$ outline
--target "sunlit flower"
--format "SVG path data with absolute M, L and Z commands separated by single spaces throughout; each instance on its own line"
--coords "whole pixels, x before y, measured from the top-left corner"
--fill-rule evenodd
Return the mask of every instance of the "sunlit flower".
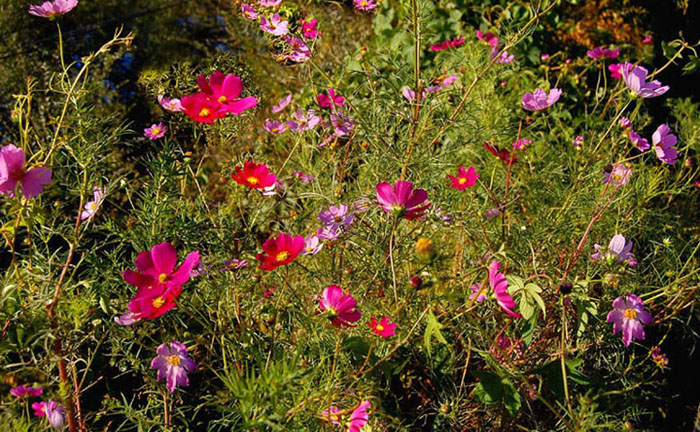
M 622 78 L 622 70 L 623 64 L 621 63 L 614 63 L 616 64 L 612 64 L 608 65 L 608 69 L 610 72 L 612 78 L 614 79 L 618 79 Z
M 354 5 L 358 10 L 367 11 L 375 9 L 377 7 L 377 3 L 376 0 L 354 0 Z
M 104 199 L 105 189 L 94 185 L 93 190 L 93 200 L 86 203 L 84 209 L 81 213 L 80 218 L 82 220 L 89 220 L 94 216 L 101 204 Z
M 507 292 L 508 286 L 507 280 L 504 274 L 498 271 L 501 265 L 499 261 L 492 261 L 489 266 L 489 282 L 497 301 L 498 305 L 509 315 L 515 318 L 522 318 L 522 316 L 512 310 L 516 306 L 512 296 Z
M 203 75 L 199 75 L 197 82 L 202 92 L 210 101 L 214 101 L 219 104 L 219 111 L 229 114 L 239 115 L 243 111 L 253 108 L 257 105 L 258 99 L 254 97 L 249 97 L 239 98 L 243 88 L 242 82 L 241 78 L 232 74 L 228 74 L 224 75 L 221 71 L 216 71 L 208 78 Z
M 302 250 L 301 255 L 314 255 L 318 253 L 323 247 L 323 243 L 321 243 L 318 237 L 315 234 L 311 234 L 305 238 L 305 243 L 303 251 Z
M 378 320 L 377 321 L 377 317 L 372 317 L 371 322 L 368 323 L 368 325 L 372 330 L 372 332 L 384 338 L 387 338 L 396 334 L 395 330 L 397 326 L 394 322 L 390 322 L 389 317 L 385 316 Z
M 662 86 L 658 80 L 654 80 L 647 83 L 648 70 L 646 68 L 626 62 L 623 66 L 621 72 L 627 87 L 633 92 L 643 98 L 649 98 L 661 96 L 669 90 L 670 86 Z
M 646 336 L 642 325 L 649 325 L 653 319 L 652 315 L 644 310 L 643 302 L 641 298 L 633 294 L 628 293 L 623 297 L 619 297 L 613 301 L 613 309 L 607 314 L 607 323 L 614 323 L 613 330 L 613 335 L 621 331 L 624 346 L 629 346 L 632 340 L 644 340 Z
M 621 163 L 613 166 L 608 164 L 603 171 L 603 178 L 602 180 L 604 184 L 611 183 L 615 186 L 618 187 L 628 183 L 632 175 L 632 169 Z
M 317 237 L 322 240 L 331 241 L 337 239 L 343 232 L 339 226 L 335 225 L 331 225 L 329 226 L 319 227 L 316 232 Z
M 320 118 L 313 109 L 309 109 L 305 114 L 300 108 L 293 113 L 294 120 L 288 120 L 287 124 L 288 124 L 289 129 L 295 132 L 300 132 L 310 130 L 315 128 L 320 122 Z
M 348 212 L 348 208 L 344 203 L 337 206 L 332 206 L 327 209 L 320 212 L 317 218 L 327 226 L 325 227 L 333 227 L 342 228 L 352 223 L 354 219 L 354 213 Z
M 258 164 L 252 161 L 248 161 L 244 163 L 243 167 L 237 166 L 234 169 L 234 173 L 232 173 L 232 177 L 238 184 L 247 186 L 253 189 L 262 190 L 275 185 L 277 178 L 274 174 L 271 173 L 269 167 L 264 164 Z
M 542 89 L 535 90 L 534 93 L 526 93 L 522 99 L 522 104 L 524 109 L 530 111 L 536 111 L 546 109 L 558 101 L 562 93 L 561 89 L 554 88 L 550 90 L 549 95 Z
M 290 263 L 295 260 L 304 249 L 305 245 L 305 239 L 301 236 L 295 236 L 293 237 L 289 234 L 283 233 L 275 237 L 268 238 L 262 245 L 263 253 L 256 254 L 256 259 L 262 263 L 259 267 L 264 270 L 270 271 Z
M 161 123 L 151 125 L 151 127 L 144 129 L 144 136 L 148 138 L 152 141 L 163 137 L 167 131 L 167 127 L 161 122 Z
M 33 198 L 39 195 L 43 191 L 43 187 L 51 182 L 52 171 L 48 168 L 44 167 L 38 167 L 27 170 L 25 166 L 25 154 L 24 150 L 13 145 L 9 144 L 0 148 L 0 192 L 14 198 L 18 182 L 20 184 L 22 193 L 25 198 Z
M 287 123 L 278 121 L 276 120 L 266 119 L 263 128 L 268 132 L 274 134 L 280 134 L 284 132 L 288 129 Z
M 241 10 L 246 18 L 251 20 L 255 20 L 259 17 L 259 13 L 256 12 L 254 6 L 251 6 L 253 5 L 247 3 L 243 3 L 241 6 Z
M 597 252 L 591 255 L 591 260 L 605 260 L 611 264 L 620 264 L 626 262 L 632 267 L 636 267 L 637 262 L 634 256 L 631 252 L 633 246 L 633 242 L 628 242 L 623 235 L 617 234 L 611 239 L 607 248 L 602 248 L 604 247 L 596 243 L 594 247 Z
M 422 216 L 431 203 L 427 201 L 427 192 L 422 189 L 418 189 L 414 190 L 414 186 L 411 182 L 399 180 L 394 185 L 384 182 L 377 184 L 376 188 L 378 204 L 385 212 L 393 214 L 399 217 L 403 217 L 410 221 Z
M 185 111 L 181 103 L 181 100 L 177 98 L 170 98 L 163 95 L 158 95 L 157 99 L 160 106 L 164 109 L 168 111 L 175 112 L 180 112 Z
M 652 135 L 652 143 L 658 159 L 668 164 L 674 165 L 677 161 L 678 150 L 674 147 L 677 143 L 677 138 L 666 124 L 661 124 Z
M 458 169 L 457 176 L 447 175 L 447 177 L 451 182 L 450 187 L 461 191 L 474 186 L 479 176 L 475 171 L 475 167 L 471 167 L 467 170 L 464 166 L 460 165 Z
M 197 93 L 190 96 L 186 96 L 181 99 L 181 103 L 183 108 L 183 112 L 192 120 L 198 122 L 213 124 L 215 120 L 216 120 L 226 117 L 226 112 L 219 109 L 221 105 L 219 102 L 211 100 L 203 93 Z
M 36 16 L 50 19 L 69 12 L 78 5 L 78 0 L 54 0 L 52 1 L 46 1 L 39 5 L 31 5 L 29 8 L 29 14 Z
M 279 14 L 276 13 L 271 16 L 269 20 L 264 16 L 260 16 L 260 27 L 262 31 L 269 33 L 275 36 L 282 36 L 288 33 L 288 21 L 282 20 Z
M 188 356 L 186 347 L 183 343 L 173 340 L 166 344 L 161 344 L 157 349 L 158 356 L 153 359 L 151 363 L 151 369 L 157 369 L 157 381 L 166 380 L 166 386 L 169 392 L 173 393 L 178 386 L 186 388 L 189 384 L 188 372 L 192 372 L 196 368 L 196 364 L 193 359 Z
M 355 327 L 352 323 L 360 320 L 361 314 L 357 307 L 357 303 L 355 299 L 352 295 L 343 293 L 340 287 L 336 285 L 329 285 L 323 292 L 319 299 L 319 308 L 329 319 L 332 325 L 339 327 Z

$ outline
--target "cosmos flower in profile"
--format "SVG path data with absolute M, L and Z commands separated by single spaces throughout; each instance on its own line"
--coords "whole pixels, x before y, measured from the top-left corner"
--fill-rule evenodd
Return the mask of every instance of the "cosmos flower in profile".
M 29 14 L 40 17 L 51 19 L 69 12 L 78 5 L 78 0 L 54 0 L 52 1 L 46 1 L 40 5 L 31 5 L 29 8 Z
M 621 72 L 622 76 L 628 88 L 637 95 L 643 98 L 651 98 L 660 96 L 666 93 L 671 88 L 668 86 L 664 86 L 657 80 L 647 82 L 648 70 L 644 67 L 627 62 L 622 65 Z
M 355 327 L 352 323 L 360 320 L 361 314 L 357 307 L 357 303 L 355 299 L 352 295 L 343 293 L 341 288 L 336 285 L 329 285 L 323 292 L 319 299 L 319 309 L 327 315 L 332 325 L 339 327 Z
M 525 110 L 532 111 L 537 111 L 545 109 L 549 107 L 558 101 L 562 93 L 561 89 L 553 88 L 548 94 L 542 89 L 538 89 L 531 93 L 526 93 L 522 99 L 522 105 Z
M 38 167 L 30 169 L 26 169 L 25 164 L 26 158 L 24 150 L 13 145 L 13 143 L 0 148 L 0 193 L 5 194 L 11 197 L 15 197 L 15 193 L 18 183 L 25 198 L 33 198 L 39 195 L 43 191 L 43 187 L 51 182 L 52 170 L 45 167 Z

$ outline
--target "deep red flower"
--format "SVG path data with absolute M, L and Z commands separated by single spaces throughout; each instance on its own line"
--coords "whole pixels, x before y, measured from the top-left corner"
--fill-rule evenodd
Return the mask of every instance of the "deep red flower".
M 295 260 L 304 249 L 305 244 L 305 240 L 303 236 L 295 236 L 293 237 L 289 234 L 283 233 L 274 238 L 270 238 L 265 241 L 262 246 L 263 252 L 256 255 L 256 259 L 262 263 L 259 267 L 264 270 L 270 271 L 275 269 L 280 266 L 286 265 Z
M 497 147 L 493 146 L 489 142 L 484 142 L 485 148 L 492 154 L 502 161 L 509 164 L 514 163 L 518 160 L 517 156 L 511 156 L 511 152 L 505 149 L 501 149 Z
M 272 186 L 276 183 L 277 177 L 271 173 L 268 167 L 264 164 L 258 164 L 252 161 L 247 161 L 242 167 L 236 166 L 232 175 L 232 178 L 239 184 L 250 187 L 250 188 L 263 190 Z

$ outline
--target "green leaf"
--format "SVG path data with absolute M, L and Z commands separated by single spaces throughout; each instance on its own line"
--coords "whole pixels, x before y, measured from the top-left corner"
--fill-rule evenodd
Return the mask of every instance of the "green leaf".
M 438 341 L 444 344 L 448 344 L 446 340 L 440 331 L 442 327 L 435 316 L 432 311 L 430 311 L 427 318 L 427 324 L 424 336 L 424 343 L 429 356 L 433 355 L 432 354 L 431 349 L 431 341 L 434 335 L 438 340 Z
M 506 408 L 511 415 L 515 415 L 521 406 L 521 399 L 519 393 L 516 388 L 509 379 L 503 378 L 502 382 L 504 390 L 503 397 L 503 402 Z
M 494 373 L 486 371 L 474 372 L 474 373 L 480 380 L 475 389 L 474 396 L 480 402 L 488 404 L 492 404 L 500 402 L 503 397 L 504 391 L 502 381 L 500 376 Z

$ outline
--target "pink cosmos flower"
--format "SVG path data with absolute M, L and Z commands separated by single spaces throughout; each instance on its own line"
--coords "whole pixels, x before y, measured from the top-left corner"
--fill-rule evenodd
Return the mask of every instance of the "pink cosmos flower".
M 340 287 L 336 285 L 329 285 L 323 292 L 321 297 L 319 297 L 319 309 L 326 314 L 333 326 L 340 327 L 355 327 L 352 323 L 360 320 L 361 314 L 357 307 L 357 303 L 355 299 L 352 295 L 343 293 Z
M 641 137 L 638 133 L 631 129 L 629 131 L 629 137 L 632 143 L 641 151 L 645 151 L 649 149 L 650 147 L 649 143 L 647 139 Z
M 668 366 L 669 361 L 667 356 L 661 352 L 660 347 L 656 347 L 652 350 L 651 355 L 652 359 L 658 366 L 662 368 Z
M 446 40 L 433 45 L 428 48 L 432 51 L 440 51 L 455 47 L 458 47 L 464 44 L 465 40 L 464 36 L 456 36 L 451 40 Z
M 604 184 L 611 183 L 617 187 L 621 186 L 629 182 L 632 174 L 632 169 L 620 163 L 613 166 L 606 166 L 603 172 L 603 178 L 602 180 Z
M 596 47 L 592 50 L 588 50 L 587 55 L 592 58 L 597 60 L 603 58 L 608 58 L 613 59 L 619 57 L 620 53 L 620 49 L 611 49 L 600 47 Z
M 160 106 L 164 109 L 168 111 L 175 112 L 181 112 L 185 110 L 181 103 L 181 100 L 177 98 L 170 98 L 163 95 L 158 95 L 157 99 Z
M 390 322 L 389 317 L 385 316 L 378 321 L 376 317 L 372 317 L 371 322 L 368 323 L 368 325 L 372 330 L 372 332 L 384 338 L 387 338 L 396 334 L 395 330 L 397 326 L 395 323 Z
M 39 5 L 31 5 L 29 8 L 29 14 L 40 17 L 52 19 L 57 16 L 62 15 L 70 11 L 77 6 L 79 0 L 54 0 L 52 1 L 46 1 Z
M 302 250 L 301 255 L 314 255 L 318 253 L 323 247 L 323 243 L 321 243 L 318 237 L 315 234 L 311 234 L 305 238 L 305 243 L 303 251 Z
M 286 108 L 290 103 L 292 99 L 292 94 L 290 93 L 285 97 L 280 100 L 277 105 L 274 105 L 271 110 L 272 113 L 276 113 L 280 112 Z
M 376 0 L 354 0 L 354 5 L 358 10 L 367 11 L 375 9 L 377 7 L 377 3 Z
M 335 94 L 335 90 L 332 88 L 327 89 L 327 95 L 322 93 L 317 95 L 317 100 L 319 104 L 322 108 L 334 108 L 346 105 L 344 97 Z
M 502 149 L 491 144 L 485 141 L 484 144 L 485 148 L 493 155 L 503 162 L 507 164 L 512 164 L 518 161 L 518 157 L 513 154 L 506 149 Z
M 221 272 L 228 271 L 234 271 L 239 270 L 248 266 L 249 262 L 246 260 L 233 259 L 231 260 L 225 260 L 224 262 L 224 266 L 226 266 L 218 270 Z
M 511 295 L 507 292 L 508 286 L 507 280 L 504 274 L 498 271 L 501 265 L 499 261 L 491 261 L 489 268 L 489 282 L 491 287 L 494 292 L 497 302 L 502 309 L 509 315 L 515 318 L 522 318 L 522 316 L 512 310 L 515 306 L 515 303 Z
M 317 31 L 318 20 L 316 19 L 309 20 L 311 21 L 299 20 L 302 27 L 302 32 L 304 36 L 312 40 L 323 35 Z
M 618 125 L 624 129 L 627 129 L 632 127 L 632 124 L 629 118 L 622 116 L 619 120 L 618 124 L 620 124 Z
M 30 397 L 37 397 L 43 394 L 43 387 L 28 387 L 24 385 L 20 385 L 15 387 L 10 390 L 11 395 L 19 398 Z
M 370 401 L 363 401 L 352 413 L 350 419 L 350 423 L 347 432 L 361 432 L 361 430 L 367 423 L 369 419 L 369 415 L 367 411 L 370 405 Z
M 34 411 L 34 415 L 38 417 L 46 417 L 51 427 L 55 429 L 60 429 L 64 427 L 65 423 L 65 412 L 63 406 L 52 400 L 47 400 L 49 401 L 36 402 L 32 404 L 32 408 Z
M 673 165 L 677 162 L 677 157 L 678 153 L 676 148 L 674 147 L 677 143 L 677 138 L 673 133 L 672 135 L 670 128 L 665 124 L 661 124 L 652 135 L 652 142 L 657 156 L 662 162 Z
M 96 213 L 104 198 L 105 189 L 94 185 L 93 190 L 93 200 L 86 203 L 83 211 L 80 216 L 80 220 L 88 220 L 92 218 Z
M 193 95 L 183 97 L 181 101 L 182 106 L 185 113 L 191 120 L 204 123 L 213 124 L 215 120 L 216 120 L 226 117 L 226 112 L 220 109 L 221 105 L 216 101 L 211 100 L 203 93 L 197 93 Z
M 151 127 L 144 129 L 144 136 L 148 138 L 152 141 L 163 137 L 167 131 L 167 128 L 162 122 L 157 124 L 152 124 Z
M 247 19 L 254 20 L 258 18 L 260 14 L 256 12 L 254 6 L 251 6 L 253 5 L 247 3 L 243 3 L 241 6 L 241 10 L 243 14 Z
M 464 166 L 460 165 L 458 169 L 457 176 L 447 175 L 447 177 L 451 182 L 450 187 L 461 191 L 474 186 L 476 182 L 480 175 L 475 172 L 475 168 L 472 166 L 467 170 Z
M 262 31 L 269 33 L 275 36 L 285 36 L 288 32 L 288 21 L 282 20 L 279 14 L 276 13 L 271 16 L 269 20 L 263 16 L 260 17 L 260 27 Z
M 313 181 L 315 177 L 313 175 L 304 173 L 300 171 L 294 170 L 292 170 L 292 174 L 298 177 L 303 183 L 307 184 Z
M 560 89 L 554 88 L 550 90 L 549 95 L 542 89 L 535 90 L 534 93 L 526 93 L 522 99 L 522 104 L 524 109 L 530 111 L 537 111 L 545 109 L 549 107 L 558 101 L 562 93 Z
M 653 37 L 651 36 L 647 36 L 643 38 L 642 43 L 645 44 L 651 44 L 653 41 Z
M 614 63 L 616 64 L 612 64 L 608 65 L 608 70 L 610 71 L 612 79 L 618 79 L 622 78 L 622 74 L 621 72 L 623 65 L 622 63 Z
M 512 143 L 513 148 L 514 150 L 523 151 L 532 143 L 532 140 L 523 138 L 525 139 L 519 139 Z
M 603 246 L 596 244 L 594 246 L 596 253 L 592 254 L 590 258 L 593 260 L 598 260 L 605 259 L 610 265 L 615 264 L 620 264 L 627 262 L 632 267 L 636 267 L 637 263 L 636 259 L 631 252 L 633 245 L 632 241 L 628 242 L 623 235 L 617 234 L 611 239 L 607 248 L 603 250 Z
M 293 237 L 289 234 L 283 233 L 275 237 L 268 238 L 262 245 L 263 253 L 256 254 L 256 259 L 262 263 L 259 268 L 263 270 L 271 271 L 281 266 L 286 265 L 295 260 L 304 249 L 305 245 L 305 239 L 301 236 L 295 236 Z
M 497 48 L 500 43 L 500 39 L 493 34 L 494 33 L 488 32 L 484 34 L 480 30 L 476 30 L 476 35 L 479 40 L 488 44 L 493 48 Z
M 579 135 L 580 136 L 575 137 L 573 141 L 573 146 L 577 148 L 578 148 L 582 147 L 584 139 L 583 137 Z
M 643 302 L 641 298 L 631 293 L 626 293 L 625 297 L 619 297 L 613 301 L 613 309 L 607 314 L 607 323 L 614 323 L 613 330 L 613 335 L 621 331 L 623 344 L 628 347 L 633 340 L 644 340 L 646 336 L 642 325 L 649 325 L 653 320 L 653 316 L 644 310 Z
M 259 0 L 258 4 L 263 7 L 275 7 L 279 6 L 282 0 Z
M 482 283 L 476 283 L 478 284 L 474 284 L 469 288 L 472 292 L 469 297 L 470 301 L 476 297 L 476 298 L 475 302 L 480 303 L 487 299 L 488 297 L 486 294 L 485 290 L 482 290 Z
M 297 63 L 301 63 L 305 62 L 311 58 L 311 51 L 307 44 L 303 40 L 299 38 L 288 35 L 286 35 L 285 38 L 290 53 L 282 56 L 285 59 L 290 60 Z
M 514 55 L 511 55 L 505 50 L 499 54 L 499 49 L 495 48 L 491 51 L 492 57 L 499 57 L 496 59 L 496 63 L 503 64 L 509 64 L 513 62 L 514 60 Z
M 289 129 L 295 132 L 301 132 L 313 129 L 320 123 L 320 118 L 313 109 L 309 109 L 305 114 L 300 108 L 293 113 L 294 120 L 288 120 L 287 122 Z
M 414 186 L 412 182 L 399 180 L 392 186 L 390 183 L 384 182 L 377 184 L 376 189 L 378 203 L 386 213 L 390 213 L 398 217 L 403 217 L 410 221 L 423 216 L 425 210 L 432 204 L 427 201 L 427 192 L 421 188 L 414 191 Z
M 9 144 L 0 148 L 0 192 L 14 198 L 18 182 L 21 186 L 21 190 L 25 198 L 33 198 L 39 195 L 43 191 L 43 187 L 51 182 L 52 171 L 44 166 L 26 170 L 25 165 L 25 154 L 24 150 L 13 145 Z
M 338 425 L 340 425 L 339 419 L 341 415 L 337 414 L 340 410 L 338 408 L 334 406 L 330 406 L 328 411 L 326 410 L 322 411 L 322 415 L 325 421 L 329 421 L 333 424 Z
M 350 212 L 348 214 L 348 209 L 347 205 L 341 204 L 337 206 L 332 206 L 328 209 L 321 211 L 318 216 L 318 219 L 328 227 L 333 227 L 342 228 L 353 223 L 354 217 L 354 213 Z
M 266 119 L 263 128 L 268 132 L 274 134 L 280 134 L 286 131 L 289 128 L 285 122 L 281 122 L 276 120 Z
M 335 225 L 331 225 L 329 226 L 319 227 L 316 232 L 319 239 L 324 240 L 331 241 L 339 238 L 342 233 L 343 232 L 341 228 Z
M 248 161 L 244 163 L 243 167 L 237 166 L 234 169 L 234 173 L 232 173 L 232 178 L 239 184 L 255 189 L 262 190 L 275 185 L 277 178 L 274 174 L 271 173 L 269 167 L 264 164 L 258 164 L 252 161 Z
M 196 368 L 196 364 L 193 359 L 188 356 L 186 346 L 178 341 L 172 340 L 167 344 L 161 344 L 157 349 L 157 356 L 151 361 L 151 369 L 158 369 L 157 381 L 166 380 L 166 386 L 169 392 L 173 393 L 178 386 L 186 388 L 189 384 L 188 372 L 192 372 Z
M 242 82 L 241 78 L 232 74 L 228 74 L 224 75 L 221 71 L 216 71 L 208 78 L 203 75 L 199 75 L 197 82 L 202 92 L 209 100 L 220 104 L 219 111 L 226 114 L 230 113 L 236 115 L 257 105 L 258 99 L 254 97 L 239 98 L 243 88 Z
M 656 80 L 647 83 L 646 79 L 648 75 L 648 70 L 644 67 L 625 62 L 622 68 L 621 73 L 628 88 L 642 98 L 649 98 L 661 96 L 669 90 L 670 86 L 662 86 L 660 82 Z

